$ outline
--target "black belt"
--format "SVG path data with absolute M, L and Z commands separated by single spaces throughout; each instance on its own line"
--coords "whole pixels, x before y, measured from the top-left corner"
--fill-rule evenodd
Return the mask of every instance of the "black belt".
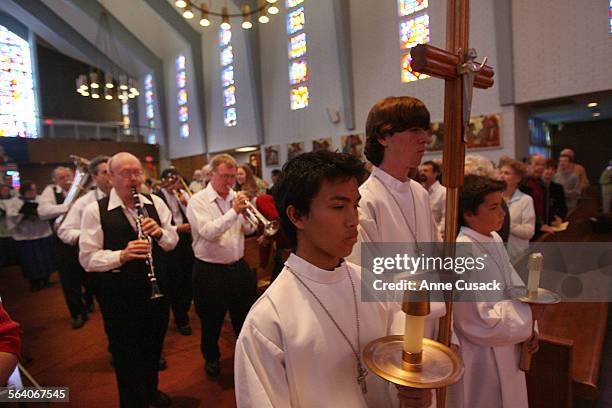
M 242 262 L 244 258 L 242 258 L 235 262 L 225 264 L 219 263 L 214 263 L 206 261 L 196 258 L 196 262 L 200 263 L 200 264 L 208 266 L 221 267 L 226 267 L 230 268 L 235 267 L 242 263 Z

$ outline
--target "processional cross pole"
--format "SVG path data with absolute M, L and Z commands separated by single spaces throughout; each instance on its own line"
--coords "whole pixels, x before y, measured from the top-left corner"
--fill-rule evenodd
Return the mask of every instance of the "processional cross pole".
M 486 59 L 480 64 L 475 61 L 477 55 L 474 49 L 468 47 L 469 33 L 469 0 L 447 0 L 446 43 L 446 50 L 422 43 L 411 50 L 412 70 L 445 80 L 444 116 L 443 178 L 442 183 L 447 189 L 445 227 L 444 240 L 453 256 L 458 228 L 458 215 L 459 193 L 463 181 L 465 153 L 470 116 L 473 88 L 486 89 L 493 86 L 494 69 L 486 65 Z M 446 296 L 446 315 L 440 320 L 440 334 L 438 340 L 444 345 L 449 346 L 451 336 L 452 292 Z M 444 407 L 445 397 L 445 389 L 438 389 L 437 399 L 438 407 Z

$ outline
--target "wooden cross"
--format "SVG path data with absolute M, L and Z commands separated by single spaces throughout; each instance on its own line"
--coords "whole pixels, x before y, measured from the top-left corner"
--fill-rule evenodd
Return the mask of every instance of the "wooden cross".
M 423 44 L 418 45 L 411 50 L 412 70 L 445 80 L 444 116 L 443 176 L 442 184 L 447 188 L 445 226 L 445 241 L 454 253 L 454 245 L 458 230 L 458 215 L 459 193 L 463 180 L 466 142 L 465 131 L 469 123 L 473 88 L 486 89 L 493 86 L 494 69 L 485 65 L 486 60 L 481 64 L 476 63 L 476 51 L 468 48 L 469 30 L 469 0 L 447 0 L 446 41 L 446 50 Z M 446 301 L 446 315 L 441 319 L 439 341 L 449 347 L 451 335 L 452 291 Z M 445 407 L 445 389 L 439 389 L 437 393 L 437 407 Z

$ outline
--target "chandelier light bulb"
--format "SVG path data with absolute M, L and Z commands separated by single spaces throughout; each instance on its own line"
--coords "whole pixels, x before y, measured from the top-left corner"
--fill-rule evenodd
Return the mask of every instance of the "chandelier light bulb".
M 251 29 L 253 25 L 252 24 L 250 21 L 243 21 L 242 26 L 243 29 Z
M 84 90 L 81 93 L 82 96 L 86 97 L 90 96 L 90 93 L 88 91 Z
M 92 93 L 91 96 L 93 99 L 99 99 L 100 97 L 101 96 L 97 93 Z
M 184 0 L 176 0 L 175 5 L 177 8 L 181 8 L 181 9 L 186 7 L 187 5 L 186 1 Z
M 92 72 L 91 74 L 90 72 L 90 86 L 92 89 L 96 89 L 99 88 L 98 79 L 98 75 L 96 72 Z
M 245 29 L 251 29 L 252 25 L 250 15 L 250 6 L 247 4 L 243 4 L 242 7 L 243 20 L 242 24 L 242 28 Z
M 206 17 L 202 17 L 200 20 L 199 24 L 204 27 L 207 27 L 211 25 L 210 20 L 207 18 Z
M 273 4 L 276 3 L 277 0 L 267 0 L 267 1 L 269 4 Z
M 187 19 L 191 19 L 194 17 L 194 13 L 193 12 L 190 4 L 187 4 L 183 13 L 183 17 Z
M 114 87 L 112 74 L 108 72 L 106 73 L 105 74 L 105 86 L 106 88 L 111 89 Z
M 223 7 L 222 10 L 222 22 L 220 26 L 222 29 L 227 30 L 231 29 L 231 26 L 229 22 L 229 16 L 228 9 L 227 7 Z
M 274 15 L 278 14 L 279 12 L 279 11 L 278 7 L 274 6 L 270 6 L 268 9 L 268 13 Z

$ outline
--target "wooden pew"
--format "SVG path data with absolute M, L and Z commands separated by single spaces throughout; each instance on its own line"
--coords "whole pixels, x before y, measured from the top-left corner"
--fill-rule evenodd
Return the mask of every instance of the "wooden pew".
M 596 400 L 599 394 L 598 383 L 602 351 L 605 337 L 609 303 L 605 302 L 594 302 L 588 303 L 568 302 L 550 306 L 538 323 L 542 340 L 541 351 L 534 355 L 533 361 L 538 368 L 528 374 L 528 389 L 531 403 L 532 397 L 537 407 L 571 406 L 572 402 L 577 403 Z M 560 233 L 543 235 L 537 242 L 593 242 L 612 241 L 612 236 L 592 233 L 589 218 L 597 214 L 598 201 L 592 191 L 568 217 L 570 223 L 567 230 Z M 551 385 L 551 372 L 562 379 L 569 375 L 572 381 L 569 393 L 558 381 L 552 389 L 544 386 Z M 563 357 L 570 349 L 572 355 Z M 548 400 L 551 405 L 540 405 Z M 565 351 L 561 350 L 565 346 Z

